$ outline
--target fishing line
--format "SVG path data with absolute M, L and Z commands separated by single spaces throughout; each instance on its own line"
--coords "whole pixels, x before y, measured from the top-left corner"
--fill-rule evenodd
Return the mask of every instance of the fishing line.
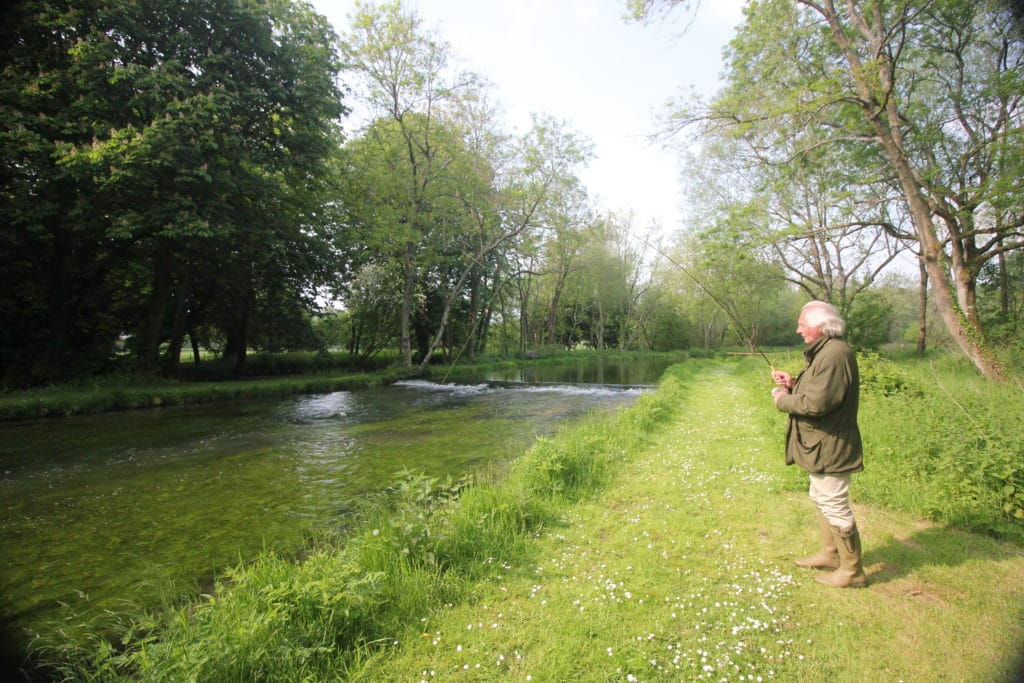
M 642 236 L 634 236 L 662 256 L 684 274 L 725 313 L 740 338 L 745 340 L 750 350 L 760 356 L 774 372 L 775 368 L 771 360 L 755 344 L 753 336 L 745 327 L 739 319 L 719 297 L 685 267 L 658 247 Z

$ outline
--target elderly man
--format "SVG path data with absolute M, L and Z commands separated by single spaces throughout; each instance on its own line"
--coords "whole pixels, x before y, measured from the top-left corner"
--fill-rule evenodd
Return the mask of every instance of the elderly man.
M 861 560 L 861 541 L 849 499 L 850 474 L 863 470 L 862 445 L 857 420 L 859 393 L 859 373 L 854 351 L 841 337 L 846 325 L 837 310 L 827 302 L 813 301 L 804 306 L 799 317 L 797 330 L 807 345 L 804 351 L 806 366 L 796 378 L 785 372 L 773 370 L 774 387 L 772 395 L 776 407 L 789 415 L 786 446 L 786 465 L 797 464 L 810 474 L 809 496 L 817 506 L 822 548 L 816 555 L 796 560 L 798 566 L 834 570 L 816 578 L 819 582 L 838 587 L 864 587 L 868 584 Z

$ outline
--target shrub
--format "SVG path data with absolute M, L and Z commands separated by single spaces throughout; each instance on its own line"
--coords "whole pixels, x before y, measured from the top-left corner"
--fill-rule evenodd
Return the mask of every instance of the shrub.
M 903 375 L 904 380 L 894 382 L 887 371 L 877 374 L 882 378 L 862 398 L 861 425 L 865 440 L 866 462 L 863 496 L 870 501 L 927 516 L 936 522 L 1004 538 L 1024 540 L 1024 462 L 1019 455 L 1024 451 L 1024 395 L 1014 386 L 993 386 L 975 373 L 941 372 L 932 365 L 917 368 L 917 379 Z
M 919 387 L 903 372 L 894 363 L 884 359 L 876 353 L 868 351 L 862 351 L 857 354 L 860 376 L 860 388 L 863 393 L 872 394 L 880 396 L 894 396 L 903 394 L 911 396 L 919 396 L 921 392 Z

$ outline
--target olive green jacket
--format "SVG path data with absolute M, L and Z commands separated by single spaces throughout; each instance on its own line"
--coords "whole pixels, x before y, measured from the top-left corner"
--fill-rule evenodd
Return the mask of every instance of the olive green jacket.
M 842 338 L 822 338 L 808 346 L 803 352 L 808 365 L 796 378 L 790 393 L 779 395 L 776 406 L 790 415 L 786 441 L 786 465 L 796 464 L 812 474 L 847 474 L 863 470 L 863 450 L 857 419 L 859 396 L 859 372 L 854 352 Z

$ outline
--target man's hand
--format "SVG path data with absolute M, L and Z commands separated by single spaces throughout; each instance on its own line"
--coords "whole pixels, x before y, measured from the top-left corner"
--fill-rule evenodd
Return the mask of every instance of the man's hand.
M 772 379 L 776 385 L 785 389 L 788 390 L 792 388 L 794 382 L 793 378 L 790 374 L 783 371 L 773 370 L 772 373 Z
M 774 387 L 771 392 L 772 398 L 777 407 L 778 405 L 779 396 L 780 397 L 789 393 L 788 389 L 781 387 Z

